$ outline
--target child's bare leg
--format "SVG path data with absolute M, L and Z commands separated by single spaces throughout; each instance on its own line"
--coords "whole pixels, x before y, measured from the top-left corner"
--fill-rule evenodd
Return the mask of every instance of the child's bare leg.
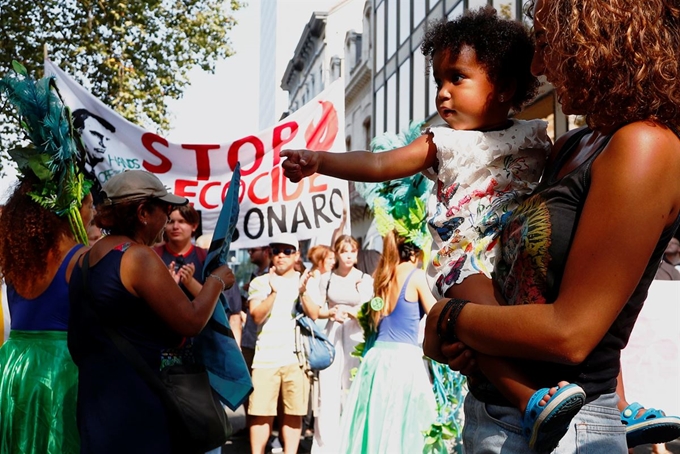
M 480 369 L 485 376 L 512 405 L 524 412 L 531 397 L 538 389 L 525 374 L 520 372 L 511 362 L 499 357 L 488 356 L 477 353 L 476 358 Z M 461 282 L 448 289 L 445 296 L 451 298 L 470 300 L 475 303 L 486 305 L 498 305 L 498 300 L 495 293 L 496 291 L 492 281 L 482 274 L 476 274 L 468 277 Z M 544 406 L 557 389 L 553 388 L 549 394 L 542 401 Z

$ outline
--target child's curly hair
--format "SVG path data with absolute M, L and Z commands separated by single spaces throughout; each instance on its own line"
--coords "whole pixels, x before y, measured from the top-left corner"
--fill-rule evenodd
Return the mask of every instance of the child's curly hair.
M 543 2 L 545 23 L 546 53 L 550 55 L 550 81 L 555 87 L 558 99 L 567 103 L 572 110 L 586 116 L 589 127 L 610 128 L 636 121 L 649 120 L 660 122 L 676 130 L 680 124 L 680 22 L 680 6 L 676 0 L 647 0 L 641 1 L 619 0 L 596 1 L 588 0 L 552 0 Z M 527 6 L 528 15 L 532 17 L 536 0 L 531 0 Z
M 452 21 L 441 20 L 429 23 L 421 47 L 422 53 L 431 60 L 437 52 L 444 51 L 449 52 L 449 58 L 454 59 L 458 57 L 463 46 L 468 46 L 474 49 L 478 61 L 485 69 L 492 84 L 499 89 L 505 89 L 514 82 L 516 87 L 512 102 L 512 108 L 517 112 L 535 97 L 540 83 L 531 73 L 531 63 L 534 51 L 534 41 L 528 30 L 520 22 L 498 18 L 494 8 L 488 6 L 473 11 L 469 11 Z

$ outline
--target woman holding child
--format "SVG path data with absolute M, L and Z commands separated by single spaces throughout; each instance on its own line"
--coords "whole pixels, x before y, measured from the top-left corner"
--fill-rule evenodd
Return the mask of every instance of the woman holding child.
M 621 352 L 627 341 L 666 243 L 680 224 L 680 143 L 677 133 L 680 104 L 680 5 L 673 1 L 657 0 L 646 2 L 575 0 L 539 0 L 531 2 L 536 46 L 531 69 L 535 76 L 544 75 L 554 86 L 565 113 L 584 115 L 589 127 L 572 131 L 559 139 L 549 155 L 541 182 L 519 205 L 500 213 L 502 231 L 492 281 L 473 274 L 460 283 L 453 273 L 443 276 L 453 284 L 429 314 L 424 348 L 427 355 L 473 376 L 465 405 L 466 421 L 463 437 L 466 452 L 528 452 L 533 447 L 540 452 L 571 453 L 584 450 L 601 453 L 626 452 L 626 427 L 622 425 L 615 392 Z M 498 83 L 503 81 L 479 55 L 487 50 L 482 46 L 465 46 L 454 51 L 434 50 L 433 61 L 439 115 L 454 131 L 479 131 L 489 136 L 509 128 L 504 116 L 518 85 Z M 369 181 L 399 177 L 430 167 L 434 161 L 440 174 L 451 162 L 441 160 L 441 148 L 431 133 L 392 153 L 391 162 L 399 163 L 391 169 L 384 167 L 385 157 L 351 153 L 348 158 L 302 151 L 283 151 L 285 174 L 294 181 L 317 171 L 345 178 Z M 501 381 L 487 382 L 502 361 L 491 358 L 506 358 L 510 365 Z M 454 216 L 435 228 L 437 235 L 456 235 Z M 465 97 L 470 88 L 488 96 Z M 617 246 L 625 241 L 626 251 Z
M 569 132 L 556 142 L 539 187 L 513 213 L 501 236 L 502 254 L 496 266 L 495 282 L 502 297 L 499 306 L 468 304 L 466 300 L 440 301 L 429 314 L 425 343 L 426 354 L 474 376 L 465 405 L 466 420 L 464 438 L 466 452 L 527 452 L 527 442 L 521 434 L 522 416 L 476 373 L 472 352 L 510 358 L 535 380 L 538 386 L 552 386 L 558 379 L 578 383 L 586 393 L 586 403 L 570 423 L 555 453 L 591 452 L 602 453 L 627 453 L 625 427 L 621 422 L 615 392 L 621 352 L 628 339 L 665 246 L 680 224 L 680 146 L 677 130 L 680 106 L 680 5 L 673 1 L 653 0 L 647 2 L 574 0 L 537 0 L 531 4 L 536 42 L 532 71 L 552 82 L 565 113 L 584 115 L 589 126 Z M 519 304 L 529 294 L 538 295 L 544 304 Z M 616 246 L 626 241 L 625 251 Z

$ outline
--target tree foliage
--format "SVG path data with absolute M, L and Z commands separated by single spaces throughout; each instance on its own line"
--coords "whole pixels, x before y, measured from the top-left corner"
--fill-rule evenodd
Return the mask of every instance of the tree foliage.
M 231 13 L 245 5 L 238 0 L 0 0 L 0 78 L 12 69 L 12 60 L 19 60 L 35 78 L 41 76 L 44 57 L 44 44 L 48 46 L 49 58 L 89 89 L 95 96 L 133 122 L 164 133 L 169 128 L 167 98 L 179 99 L 188 83 L 188 71 L 196 66 L 213 73 L 216 61 L 234 54 L 227 34 L 236 23 Z M 10 106 L 4 103 L 0 109 L 0 159 L 16 144 L 20 134 Z

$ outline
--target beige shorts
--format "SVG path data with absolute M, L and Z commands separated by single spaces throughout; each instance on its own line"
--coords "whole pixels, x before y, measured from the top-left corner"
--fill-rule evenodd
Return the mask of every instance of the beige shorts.
M 303 416 L 307 414 L 310 382 L 298 363 L 276 368 L 254 368 L 252 372 L 253 392 L 250 396 L 249 400 L 248 413 L 255 416 L 276 416 L 279 397 L 281 393 L 283 403 L 284 415 L 298 415 Z

